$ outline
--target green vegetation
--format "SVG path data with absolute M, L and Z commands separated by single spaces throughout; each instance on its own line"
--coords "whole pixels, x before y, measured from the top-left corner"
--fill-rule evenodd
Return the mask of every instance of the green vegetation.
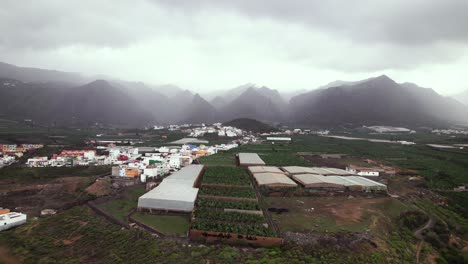
M 245 213 L 233 212 L 228 212 L 220 210 L 215 210 L 211 208 L 198 208 L 195 212 L 195 216 L 196 218 L 216 220 L 223 221 L 230 221 L 246 223 L 264 223 L 265 219 L 262 215 Z
M 268 165 L 279 166 L 310 166 L 310 163 L 300 157 L 294 153 L 284 152 L 280 151 L 282 150 L 276 150 L 273 146 L 271 152 L 273 153 L 259 153 L 259 155 L 264 162 Z
M 204 198 L 201 198 L 197 200 L 197 202 L 198 206 L 203 207 L 224 208 L 234 209 L 247 210 L 260 210 L 259 206 L 257 202 L 243 201 L 221 201 Z
M 236 161 L 235 157 L 232 152 L 220 152 L 214 155 L 207 156 L 200 158 L 200 162 L 205 165 L 210 166 L 214 165 L 219 166 L 234 166 L 236 165 Z
M 241 250 L 234 247 L 222 245 L 216 245 L 184 247 L 181 243 L 175 241 L 155 239 L 148 233 L 136 230 L 124 230 L 95 215 L 88 209 L 84 207 L 75 207 L 53 217 L 39 219 L 17 228 L 0 232 L 0 244 L 9 248 L 12 254 L 22 259 L 24 264 L 35 263 L 173 263 L 206 263 L 208 259 L 212 263 L 247 263 L 251 264 L 272 263 L 311 263 L 326 264 L 349 263 L 382 263 L 383 258 L 374 253 L 365 252 L 346 255 L 333 249 L 312 250 L 298 246 L 291 246 L 270 249 L 266 248 Z
M 430 219 L 427 215 L 420 211 L 409 211 L 401 214 L 398 219 L 400 226 L 408 228 L 410 230 L 414 230 L 424 225 Z
M 31 182 L 45 180 L 62 177 L 77 176 L 93 176 L 102 175 L 110 172 L 111 169 L 110 166 L 78 166 L 74 167 L 53 167 L 37 168 L 15 167 L 7 167 L 0 169 L 0 180 L 14 180 L 20 182 Z
M 233 233 L 245 235 L 261 236 L 265 236 L 274 237 L 275 235 L 273 231 L 261 225 L 243 225 L 230 223 L 207 221 L 201 220 L 197 220 L 192 223 L 192 229 L 198 230 L 219 232 L 228 233 Z
M 456 212 L 466 219 L 468 219 L 468 205 L 468 196 L 468 192 L 461 192 L 445 191 L 441 191 L 438 193 L 448 198 L 448 206 L 452 211 Z
M 215 184 L 236 185 L 245 186 L 250 185 L 250 181 L 249 176 L 242 168 L 232 167 L 208 167 L 205 172 L 203 178 L 203 183 L 211 184 Z
M 146 192 L 144 186 L 139 186 L 127 189 L 121 196 L 117 198 L 113 198 L 112 199 L 104 203 L 96 205 L 109 214 L 117 218 L 125 223 L 129 222 L 128 221 L 127 216 L 132 209 L 137 207 L 138 198 Z
M 212 187 L 208 187 L 204 186 L 206 187 L 202 187 L 199 193 L 201 195 L 219 196 L 226 197 L 230 197 L 249 198 L 256 198 L 256 195 L 253 189 L 249 188 L 234 188 Z
M 169 234 L 184 235 L 188 232 L 189 226 L 189 222 L 188 217 L 181 216 L 175 215 L 157 215 L 147 214 L 138 212 L 133 214 L 133 218 L 149 226 L 154 228 L 164 234 L 171 235 Z
M 237 152 L 253 152 L 258 153 L 263 160 L 269 165 L 295 165 L 312 166 L 314 165 L 303 159 L 296 154 L 300 152 L 329 153 L 338 153 L 381 161 L 405 169 L 418 171 L 423 176 L 427 178 L 430 187 L 435 188 L 452 188 L 468 182 L 468 163 L 467 154 L 457 153 L 435 150 L 423 145 L 418 145 L 408 146 L 396 144 L 372 143 L 374 142 L 346 140 L 316 136 L 304 135 L 292 136 L 292 144 L 275 144 L 243 145 L 238 148 L 228 151 L 225 155 L 230 152 L 233 158 Z M 411 136 L 417 137 L 418 133 Z M 212 155 L 213 158 L 218 155 Z

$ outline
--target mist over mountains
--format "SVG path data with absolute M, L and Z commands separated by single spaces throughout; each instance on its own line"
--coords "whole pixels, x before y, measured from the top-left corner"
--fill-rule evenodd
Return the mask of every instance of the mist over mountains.
M 451 97 L 454 99 L 460 102 L 461 102 L 467 106 L 468 106 L 468 90 L 467 90 L 463 92 L 455 95 Z
M 74 73 L 18 67 L 0 62 L 0 117 L 10 119 L 32 119 L 38 122 L 68 125 L 91 125 L 96 123 L 130 127 L 159 124 L 182 123 L 210 123 L 219 121 L 223 122 L 239 118 L 250 118 L 264 121 L 303 126 L 329 127 L 346 124 L 363 125 L 426 125 L 435 126 L 468 121 L 468 107 L 452 98 L 441 96 L 432 89 L 420 87 L 411 83 L 398 84 L 385 75 L 354 82 L 336 81 L 309 91 L 300 91 L 283 94 L 273 89 L 248 83 L 231 89 L 217 91 L 206 94 L 200 94 L 171 85 L 154 86 L 139 82 L 131 82 L 109 78 L 105 80 L 97 80 Z M 457 97 L 462 102 L 463 94 Z

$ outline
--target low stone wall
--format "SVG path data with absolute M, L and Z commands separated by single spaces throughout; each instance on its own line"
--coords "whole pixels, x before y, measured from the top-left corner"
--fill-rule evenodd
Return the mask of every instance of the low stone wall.
M 251 246 L 264 247 L 272 247 L 281 246 L 283 243 L 283 239 L 274 237 L 251 236 L 232 233 L 227 233 L 208 231 L 190 229 L 189 234 L 189 238 L 194 241 L 206 243 L 220 242 L 237 245 Z

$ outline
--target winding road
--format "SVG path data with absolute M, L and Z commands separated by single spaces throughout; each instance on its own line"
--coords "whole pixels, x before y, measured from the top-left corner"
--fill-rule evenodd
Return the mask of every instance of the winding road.
M 424 242 L 424 238 L 422 234 L 424 230 L 431 228 L 435 225 L 436 221 L 435 218 L 431 217 L 430 218 L 426 223 L 426 224 L 414 231 L 414 236 L 421 240 L 418 244 L 416 254 L 416 264 L 419 264 L 420 260 L 420 253 Z

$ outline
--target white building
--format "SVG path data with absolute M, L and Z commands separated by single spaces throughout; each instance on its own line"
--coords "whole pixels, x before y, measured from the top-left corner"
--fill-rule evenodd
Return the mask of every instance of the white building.
M 9 210 L 7 210 L 3 209 L 7 212 L 6 213 L 0 214 L 0 231 L 6 230 L 16 226 L 18 226 L 26 223 L 27 219 L 27 215 L 25 214 L 14 212 L 9 212 Z

